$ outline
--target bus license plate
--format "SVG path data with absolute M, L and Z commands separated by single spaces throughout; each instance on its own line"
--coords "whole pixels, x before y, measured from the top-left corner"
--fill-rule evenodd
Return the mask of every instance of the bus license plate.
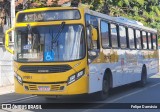
M 48 86 L 38 86 L 38 90 L 41 91 L 50 91 L 50 87 Z

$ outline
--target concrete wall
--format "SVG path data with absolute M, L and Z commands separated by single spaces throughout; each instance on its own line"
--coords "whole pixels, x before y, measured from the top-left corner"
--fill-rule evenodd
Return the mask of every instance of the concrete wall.
M 14 83 L 14 79 L 13 75 L 14 76 L 13 68 L 12 64 L 13 66 L 13 55 L 6 51 L 4 47 L 4 46 L 1 45 L 0 48 L 0 87 L 3 86 L 13 85 Z

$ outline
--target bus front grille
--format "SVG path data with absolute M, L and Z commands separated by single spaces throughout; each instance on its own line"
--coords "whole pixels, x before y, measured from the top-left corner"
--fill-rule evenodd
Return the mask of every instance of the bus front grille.
M 20 69 L 22 71 L 28 73 L 57 73 L 64 72 L 68 71 L 72 69 L 72 67 L 68 65 L 39 65 L 35 66 L 23 65 L 25 66 L 21 66 Z
M 29 90 L 34 91 L 38 90 L 36 85 L 29 85 Z
M 31 84 L 33 85 L 29 84 L 31 85 L 26 86 L 28 85 L 23 86 L 25 87 L 25 90 L 34 91 L 45 91 L 45 88 L 44 90 L 40 89 L 37 88 L 44 87 L 49 87 L 49 89 L 47 90 L 46 88 L 47 92 L 49 90 L 50 91 L 63 91 L 65 87 L 64 85 L 56 85 L 58 84 L 44 86 L 38 85 Z
M 51 85 L 51 91 L 53 91 L 64 90 L 64 86 L 58 85 Z

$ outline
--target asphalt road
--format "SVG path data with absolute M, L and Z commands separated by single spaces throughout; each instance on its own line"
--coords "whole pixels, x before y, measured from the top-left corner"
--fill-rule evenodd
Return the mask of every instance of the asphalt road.
M 29 112 L 46 112 L 44 111 L 50 112 L 54 112 L 52 111 L 59 112 L 69 112 L 73 111 L 80 112 L 118 112 L 135 112 L 139 111 L 144 112 L 159 112 L 160 110 L 156 109 L 155 110 L 147 109 L 143 110 L 131 109 L 98 109 L 102 107 L 108 103 L 120 103 L 118 104 L 127 103 L 134 103 L 160 103 L 160 76 L 158 75 L 151 78 L 150 79 L 149 77 L 148 82 L 145 87 L 139 87 L 137 83 L 132 84 L 120 87 L 115 88 L 111 90 L 110 94 L 108 99 L 104 101 L 98 101 L 96 100 L 94 95 L 68 96 L 63 96 L 56 98 L 54 97 L 50 99 L 47 99 L 41 96 L 20 95 L 14 93 L 2 95 L 0 97 L 0 103 L 45 103 L 62 103 L 62 105 L 69 103 L 75 104 L 76 103 L 81 103 L 80 108 L 82 107 L 82 109 L 62 109 L 34 110 L 25 110 L 26 111 Z M 22 110 L 0 110 L 0 112 L 13 112 L 11 111 L 20 112 L 25 112 Z M 92 103 L 97 103 L 94 105 L 90 105 Z M 92 106 L 93 106 L 95 107 L 93 108 Z M 93 109 L 95 108 L 97 108 L 97 109 Z

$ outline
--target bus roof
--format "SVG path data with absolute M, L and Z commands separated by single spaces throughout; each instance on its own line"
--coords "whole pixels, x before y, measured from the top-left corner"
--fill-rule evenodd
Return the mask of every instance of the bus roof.
M 122 22 L 125 24 L 125 23 L 129 23 L 143 26 L 143 23 L 139 22 L 135 20 L 130 19 L 123 17 L 115 17 L 117 21 Z
M 19 12 L 19 13 L 28 12 L 42 11 L 51 10 L 58 10 L 73 9 L 83 9 L 85 12 L 86 13 L 90 14 L 94 16 L 96 16 L 100 18 L 102 18 L 115 23 L 124 25 L 128 27 L 130 26 L 131 27 L 135 27 L 142 30 L 148 30 L 153 32 L 157 32 L 157 30 L 147 27 L 143 26 L 143 24 L 137 21 L 129 19 L 122 17 L 114 17 L 104 14 L 88 9 L 90 8 L 82 7 L 47 7 L 43 8 L 37 8 L 24 10 Z
M 137 28 L 141 30 L 145 30 L 149 31 L 157 33 L 156 32 L 158 31 L 155 29 L 143 26 L 143 24 L 135 20 L 127 19 L 129 18 L 119 17 L 114 17 L 104 14 L 91 10 L 87 9 L 85 9 L 85 13 L 95 16 L 99 17 L 100 18 L 108 20 L 110 22 L 117 23 L 115 24 L 120 24 L 124 25 L 128 27 L 132 27 Z

